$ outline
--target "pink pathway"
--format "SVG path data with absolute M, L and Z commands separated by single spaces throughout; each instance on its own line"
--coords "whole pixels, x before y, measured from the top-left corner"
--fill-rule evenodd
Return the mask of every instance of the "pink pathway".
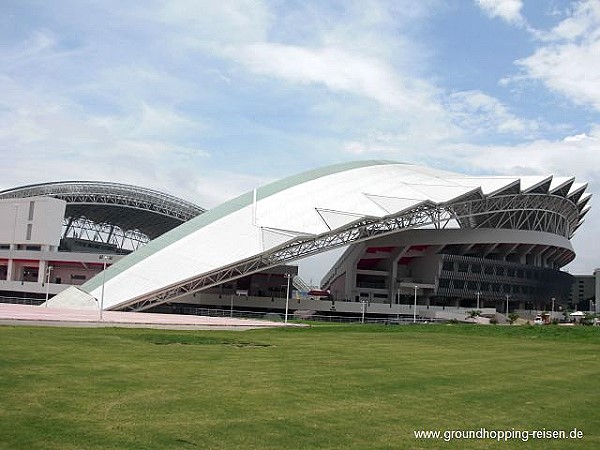
M 279 322 L 261 320 L 185 315 L 131 312 L 105 311 L 100 321 L 99 311 L 50 308 L 36 306 L 9 304 L 0 303 L 0 324 L 45 325 L 66 326 L 103 327 L 139 327 L 185 329 L 239 329 L 264 328 L 287 326 L 298 326 Z

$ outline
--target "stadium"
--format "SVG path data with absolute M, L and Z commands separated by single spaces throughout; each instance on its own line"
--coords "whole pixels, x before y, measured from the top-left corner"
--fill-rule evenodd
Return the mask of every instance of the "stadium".
M 416 165 L 387 161 L 360 161 L 316 169 L 263 186 L 208 211 L 180 199 L 145 189 L 109 183 L 53 183 L 1 191 L 0 206 L 3 210 L 0 254 L 2 292 L 18 293 L 18 284 L 33 283 L 41 295 L 48 266 L 54 266 L 47 288 L 54 295 L 47 304 L 53 306 L 138 311 L 181 311 L 186 306 L 229 307 L 282 312 L 291 296 L 290 309 L 321 314 L 418 317 L 428 319 L 464 317 L 466 312 L 478 308 L 484 315 L 521 309 L 547 310 L 567 301 L 573 277 L 560 269 L 576 257 L 570 241 L 590 207 L 586 183 L 576 183 L 573 177 L 535 176 L 469 176 Z M 338 247 L 346 250 L 323 279 L 319 290 L 311 290 L 296 277 L 297 267 L 288 264 Z M 65 289 L 64 278 L 55 283 L 64 262 L 80 265 L 87 274 Z M 86 188 L 94 186 L 102 194 L 84 195 Z M 43 226 L 37 226 L 37 214 L 43 209 Z M 291 279 L 296 292 L 289 295 Z
M 27 298 L 33 301 L 62 291 L 70 285 L 80 285 L 101 271 L 105 263 L 109 265 L 169 230 L 202 213 L 204 209 L 184 200 L 153 190 L 130 185 L 102 182 L 71 181 L 31 185 L 0 191 L 0 294 L 5 298 Z M 106 259 L 100 259 L 98 255 L 107 255 Z

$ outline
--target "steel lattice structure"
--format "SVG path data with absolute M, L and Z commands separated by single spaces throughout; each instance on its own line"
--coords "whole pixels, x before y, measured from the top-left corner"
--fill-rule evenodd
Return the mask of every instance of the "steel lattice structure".
M 531 194 L 503 195 L 495 197 L 485 197 L 480 194 L 474 194 L 475 198 L 438 205 L 432 202 L 424 202 L 417 206 L 401 213 L 381 218 L 370 218 L 354 222 L 346 227 L 316 236 L 300 238 L 252 258 L 215 271 L 204 274 L 158 291 L 152 292 L 142 297 L 133 299 L 127 304 L 126 309 L 140 311 L 241 277 L 325 251 L 398 232 L 428 225 L 443 229 L 453 220 L 457 221 L 462 228 L 506 228 L 548 232 L 570 238 L 575 230 L 580 224 L 578 205 L 563 197 L 553 195 Z
M 317 169 L 283 179 L 237 197 L 191 220 L 149 243 L 109 268 L 103 276 L 88 280 L 78 291 L 66 292 L 63 298 L 91 302 L 104 292 L 108 292 L 104 308 L 141 310 L 166 302 L 279 265 L 332 249 L 418 228 L 438 229 L 441 234 L 450 228 L 494 230 L 511 229 L 554 235 L 567 243 L 582 222 L 589 208 L 587 204 L 592 194 L 584 194 L 586 185 L 566 177 L 468 176 L 431 168 L 390 161 L 357 161 Z
M 48 196 L 67 201 L 62 237 L 83 239 L 112 244 L 121 249 L 135 250 L 141 245 L 205 211 L 197 205 L 179 198 L 154 190 L 126 184 L 91 181 L 66 181 L 23 186 L 0 192 L 0 199 Z
M 145 244 L 150 241 L 149 236 L 136 229 L 130 230 L 125 230 L 112 224 L 101 223 L 97 223 L 84 217 L 76 218 L 66 216 L 63 220 L 63 238 L 83 239 L 95 242 L 100 242 L 113 245 L 119 249 L 126 249 L 137 250 L 140 246 Z

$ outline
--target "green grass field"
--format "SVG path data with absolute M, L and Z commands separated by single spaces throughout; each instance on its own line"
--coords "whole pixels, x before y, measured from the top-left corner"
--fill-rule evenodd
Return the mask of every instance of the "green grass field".
M 0 448 L 5 449 L 269 449 L 530 448 L 600 448 L 600 329 L 589 327 L 521 327 L 445 325 L 401 326 L 392 327 L 355 325 L 248 331 L 177 331 L 126 329 L 0 327 Z M 584 438 L 577 440 L 528 439 L 500 442 L 490 439 L 469 440 L 415 439 L 413 430 L 481 430 L 583 430 Z

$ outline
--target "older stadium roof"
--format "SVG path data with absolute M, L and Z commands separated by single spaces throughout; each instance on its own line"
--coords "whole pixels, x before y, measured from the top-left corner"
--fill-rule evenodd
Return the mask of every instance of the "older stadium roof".
M 154 239 L 184 222 L 204 212 L 204 209 L 188 201 L 151 189 L 119 183 L 92 181 L 62 181 L 28 185 L 0 191 L 0 199 L 48 196 L 67 201 L 65 216 L 66 222 L 84 219 L 100 224 L 115 226 L 125 231 L 132 230 L 143 233 L 150 239 Z

